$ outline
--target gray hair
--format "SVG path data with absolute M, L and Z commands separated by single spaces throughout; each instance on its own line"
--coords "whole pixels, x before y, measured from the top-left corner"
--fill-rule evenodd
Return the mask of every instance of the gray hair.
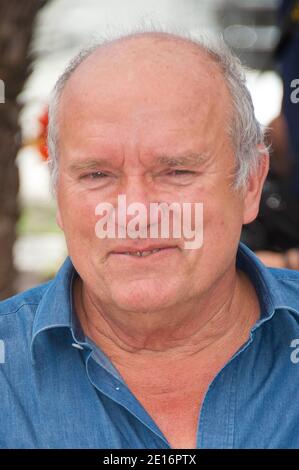
M 250 93 L 246 86 L 245 70 L 240 61 L 231 51 L 220 35 L 212 37 L 204 36 L 193 33 L 171 29 L 157 28 L 152 25 L 150 27 L 124 32 L 111 33 L 101 40 L 79 52 L 71 61 L 62 75 L 58 79 L 50 97 L 49 108 L 48 143 L 49 158 L 48 162 L 51 176 L 51 189 L 55 194 L 58 175 L 58 142 L 59 138 L 58 125 L 58 108 L 61 96 L 68 80 L 81 63 L 97 49 L 120 39 L 137 35 L 155 33 L 166 34 L 189 41 L 205 51 L 212 60 L 220 67 L 231 96 L 233 108 L 232 122 L 230 124 L 229 132 L 234 146 L 236 159 L 236 166 L 234 184 L 234 189 L 244 189 L 251 173 L 258 167 L 261 155 L 268 151 L 264 144 L 264 129 L 255 116 L 254 109 Z

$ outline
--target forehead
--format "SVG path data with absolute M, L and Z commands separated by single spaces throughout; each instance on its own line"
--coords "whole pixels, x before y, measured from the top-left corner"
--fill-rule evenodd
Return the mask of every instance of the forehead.
M 59 124 L 63 137 L 74 133 L 76 128 L 82 132 L 102 134 L 108 136 L 111 130 L 117 129 L 120 135 L 126 129 L 128 133 L 133 131 L 144 133 L 157 131 L 164 125 L 164 134 L 183 133 L 189 128 L 196 127 L 199 132 L 206 133 L 208 127 L 210 132 L 225 131 L 223 124 L 230 122 L 231 108 L 231 101 L 228 89 L 219 66 L 204 50 L 189 41 L 164 35 L 145 34 L 117 41 L 109 44 L 93 52 L 76 70 L 68 81 L 63 92 L 59 108 Z

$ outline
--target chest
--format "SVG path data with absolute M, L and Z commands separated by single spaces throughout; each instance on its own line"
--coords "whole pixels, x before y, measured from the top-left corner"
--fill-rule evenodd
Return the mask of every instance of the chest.
M 157 376 L 157 368 L 139 368 L 138 380 L 136 380 L 136 375 L 131 373 L 128 369 L 121 371 L 122 375 L 131 391 L 160 430 L 172 448 L 196 448 L 199 429 L 200 415 L 201 410 L 204 399 L 209 386 L 222 366 L 223 357 L 221 360 L 212 362 L 210 360 L 209 366 L 194 364 L 190 361 L 179 369 L 174 367 L 166 369 L 160 368 L 160 372 Z
M 134 394 L 159 428 L 169 443 L 172 448 L 196 448 L 197 436 L 199 425 L 200 412 L 206 391 L 208 387 L 208 383 L 199 383 L 196 389 L 181 388 L 175 391 L 169 392 L 158 392 L 147 396 L 143 391 L 134 390 Z

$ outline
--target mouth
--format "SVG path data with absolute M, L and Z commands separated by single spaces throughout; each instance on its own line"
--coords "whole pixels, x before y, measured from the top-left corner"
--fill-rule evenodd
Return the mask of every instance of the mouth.
M 139 250 L 121 251 L 114 251 L 110 253 L 129 257 L 142 258 L 150 257 L 151 256 L 156 255 L 163 252 L 164 253 L 172 251 L 178 247 L 172 246 L 164 246 L 166 247 L 161 247 L 150 249 Z

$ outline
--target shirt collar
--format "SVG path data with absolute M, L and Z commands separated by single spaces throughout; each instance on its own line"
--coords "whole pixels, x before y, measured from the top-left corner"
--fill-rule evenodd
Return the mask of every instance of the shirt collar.
M 299 300 L 297 295 L 290 295 L 290 288 L 286 286 L 284 282 L 298 277 L 292 270 L 271 268 L 264 265 L 258 257 L 244 244 L 240 241 L 238 250 L 236 263 L 237 267 L 242 270 L 247 274 L 255 288 L 260 303 L 261 313 L 260 318 L 253 327 L 252 331 L 256 330 L 260 325 L 266 321 L 271 319 L 276 311 L 283 309 L 289 310 L 299 314 Z
M 67 257 L 60 269 L 44 294 L 37 308 L 34 320 L 32 332 L 31 351 L 34 360 L 34 349 L 37 337 L 44 331 L 56 328 L 66 328 L 70 330 L 75 343 L 87 345 L 85 336 L 74 312 L 72 296 L 73 282 L 78 275 L 69 257 Z M 288 309 L 294 311 L 299 314 L 299 300 L 296 295 L 290 296 L 288 290 L 282 285 L 281 280 L 274 275 L 271 269 L 265 266 L 258 258 L 247 246 L 240 242 L 238 249 L 236 261 L 237 268 L 245 271 L 251 280 L 256 290 L 260 302 L 261 310 L 261 316 L 254 326 L 252 330 L 253 331 L 266 321 L 272 318 L 276 310 L 281 309 Z M 280 270 L 282 275 L 286 278 L 290 277 L 291 271 L 285 270 Z M 287 276 L 283 275 L 287 272 Z
M 74 343 L 85 343 L 85 336 L 74 312 L 73 303 L 73 284 L 75 279 L 78 275 L 69 257 L 68 256 L 45 292 L 37 308 L 32 329 L 31 350 L 32 358 L 34 362 L 34 356 L 37 339 L 42 332 L 53 329 L 60 328 L 65 328 L 71 332 Z

